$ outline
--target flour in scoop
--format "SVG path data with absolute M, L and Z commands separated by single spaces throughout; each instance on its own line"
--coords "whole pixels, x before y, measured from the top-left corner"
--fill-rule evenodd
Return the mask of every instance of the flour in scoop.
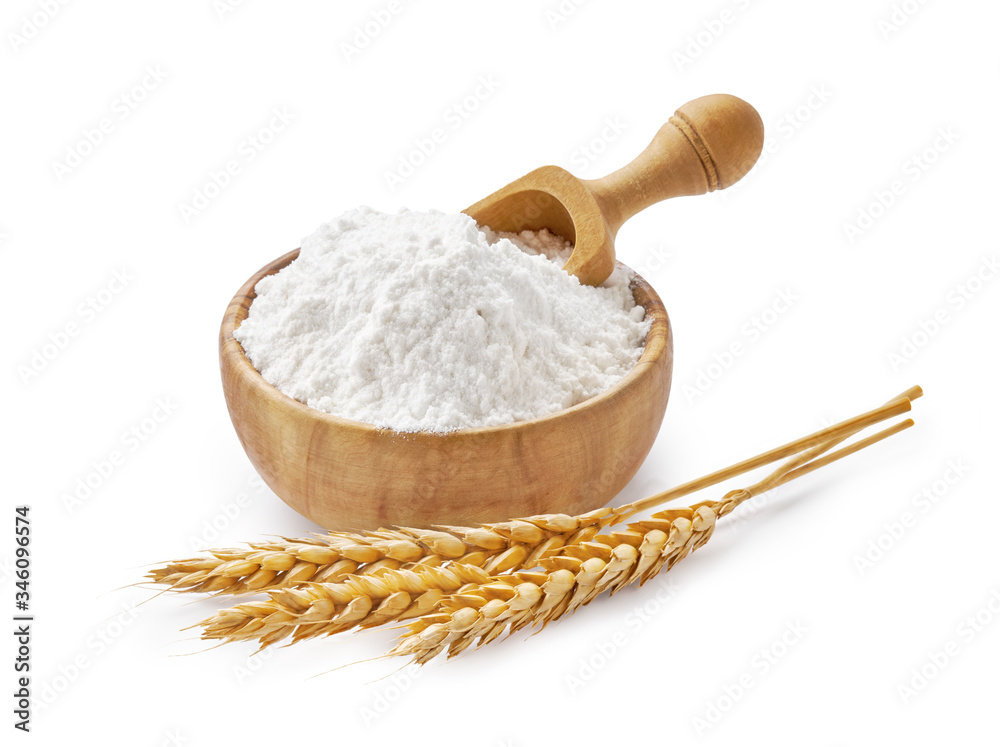
M 639 361 L 649 324 L 629 289 L 631 276 L 619 268 L 602 287 L 586 287 L 561 269 L 572 247 L 546 231 L 499 235 L 479 227 L 468 215 L 407 211 L 389 215 L 362 207 L 342 215 L 303 240 L 299 257 L 278 273 L 258 281 L 248 317 L 234 334 L 258 372 L 281 392 L 315 409 L 393 430 L 445 432 L 461 428 L 498 425 L 542 417 L 583 402 L 618 382 Z

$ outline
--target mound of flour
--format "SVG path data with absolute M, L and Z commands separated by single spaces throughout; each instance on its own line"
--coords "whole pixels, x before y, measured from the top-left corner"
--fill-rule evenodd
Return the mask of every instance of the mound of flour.
M 392 215 L 362 208 L 344 214 L 303 240 L 299 258 L 278 273 L 260 280 L 248 317 L 234 333 L 255 368 L 281 392 L 315 409 L 394 430 L 443 432 L 466 427 L 492 426 L 549 415 L 593 397 L 621 379 L 639 360 L 648 326 L 641 306 L 635 305 L 626 273 L 619 269 L 602 288 L 584 286 L 561 269 L 572 246 L 547 232 L 497 235 L 462 214 L 405 211 Z

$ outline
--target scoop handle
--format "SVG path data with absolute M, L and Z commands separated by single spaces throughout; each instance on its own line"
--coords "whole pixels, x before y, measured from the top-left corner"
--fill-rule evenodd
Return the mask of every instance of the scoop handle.
M 692 100 L 685 104 L 662 126 L 646 149 L 633 161 L 621 169 L 601 179 L 582 181 L 595 197 L 614 236 L 625 221 L 642 210 L 667 198 L 702 194 L 731 186 L 746 174 L 758 159 L 763 147 L 764 127 L 760 116 L 752 106 L 738 97 L 726 94 L 714 94 Z

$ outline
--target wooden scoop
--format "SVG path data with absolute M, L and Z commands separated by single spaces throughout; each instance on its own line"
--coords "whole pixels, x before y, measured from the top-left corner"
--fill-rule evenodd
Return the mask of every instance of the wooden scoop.
M 515 232 L 545 228 L 574 242 L 574 251 L 564 269 L 579 278 L 581 283 L 598 286 L 609 277 L 615 266 L 614 238 L 624 222 L 648 206 L 671 197 L 702 194 L 731 186 L 748 172 L 760 155 L 763 144 L 763 123 L 757 111 L 746 102 L 732 95 L 714 94 L 687 102 L 663 125 L 647 148 L 628 165 L 601 179 L 583 181 L 558 166 L 538 168 L 463 211 L 479 223 L 496 231 Z

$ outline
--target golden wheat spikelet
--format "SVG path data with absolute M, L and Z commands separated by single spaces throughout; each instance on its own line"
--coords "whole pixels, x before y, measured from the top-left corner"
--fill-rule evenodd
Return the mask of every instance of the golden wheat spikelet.
M 914 421 L 908 420 L 824 458 L 795 461 L 755 486 L 730 492 L 719 501 L 706 501 L 687 507 L 661 511 L 646 520 L 630 523 L 626 531 L 597 536 L 593 541 L 566 548 L 561 553 L 540 562 L 541 571 L 521 571 L 495 577 L 445 596 L 433 611 L 406 624 L 407 631 L 386 656 L 411 656 L 414 663 L 423 664 L 445 652 L 450 658 L 475 645 L 482 646 L 529 626 L 541 627 L 588 604 L 604 592 L 612 594 L 630 584 L 643 583 L 665 569 L 669 570 L 709 540 L 719 520 L 749 498 L 847 455 L 911 426 Z
M 203 628 L 203 638 L 227 641 L 254 640 L 264 648 L 292 635 L 293 641 L 332 634 L 359 627 L 371 627 L 391 621 L 408 619 L 430 612 L 446 593 L 456 592 L 489 580 L 489 573 L 475 566 L 453 564 L 447 568 L 424 566 L 409 570 L 388 570 L 377 576 L 352 575 L 340 583 L 310 583 L 294 588 L 270 591 L 268 600 L 241 604 L 218 612 L 200 624 Z
M 512 574 L 491 575 L 480 567 L 455 563 L 446 567 L 420 566 L 407 570 L 388 570 L 377 576 L 352 575 L 340 583 L 307 583 L 296 588 L 272 590 L 267 600 L 242 604 L 218 612 L 201 623 L 203 638 L 227 641 L 257 641 L 263 649 L 291 636 L 293 642 L 413 618 L 438 620 L 438 616 L 424 617 L 436 610 L 444 599 L 451 605 L 478 601 L 484 593 L 490 599 L 507 594 L 507 588 L 539 577 L 523 570 Z M 622 573 L 620 582 L 627 583 L 633 574 L 624 574 L 623 558 L 635 556 L 635 544 L 641 545 L 644 537 L 630 526 L 629 531 L 596 535 L 591 539 L 563 546 L 553 555 L 534 564 L 554 572 L 580 568 L 590 561 L 599 560 Z M 690 525 L 701 527 L 711 514 L 706 508 L 698 515 L 690 509 L 674 509 L 663 513 L 674 517 L 665 522 L 657 515 L 649 520 L 669 529 L 674 526 L 674 539 L 691 536 Z M 600 587 L 594 589 L 594 595 L 605 590 L 611 578 L 605 573 Z M 650 561 L 641 569 L 655 571 L 663 564 Z M 661 529 L 652 529 L 652 537 L 669 537 Z M 574 607 L 591 599 L 578 593 Z M 444 606 L 441 613 L 448 614 L 449 606 Z
M 788 481 L 912 425 L 909 420 L 823 459 L 814 458 L 840 440 L 817 446 L 788 463 L 759 484 L 729 493 L 720 501 L 661 511 L 645 521 L 630 523 L 625 531 L 595 534 L 561 546 L 531 566 L 543 568 L 543 574 L 521 571 L 493 576 L 478 566 L 454 563 L 445 568 L 430 565 L 398 570 L 388 569 L 377 575 L 351 575 L 339 584 L 309 583 L 296 588 L 271 591 L 267 601 L 242 604 L 219 612 L 201 623 L 204 639 L 258 641 L 262 649 L 291 636 L 293 642 L 418 617 L 410 632 L 424 643 L 402 643 L 398 656 L 426 643 L 426 630 L 448 630 L 447 642 L 413 654 L 421 662 L 447 648 L 455 654 L 477 639 L 492 640 L 506 628 L 512 632 L 531 622 L 545 623 L 590 601 L 596 595 L 651 576 L 684 557 L 709 539 L 716 520 L 752 496 Z M 566 596 L 556 599 L 551 592 L 569 583 Z M 548 591 L 545 603 L 531 584 Z M 528 597 L 541 603 L 541 607 L 524 606 Z M 472 626 L 465 626 L 480 611 Z
M 305 583 L 339 583 L 353 575 L 378 575 L 391 570 L 403 570 L 423 566 L 446 566 L 452 563 L 481 567 L 493 575 L 532 567 L 564 546 L 586 541 L 604 529 L 648 509 L 718 483 L 755 468 L 824 444 L 828 448 L 865 428 L 909 409 L 910 401 L 922 395 L 920 387 L 913 387 L 879 408 L 678 487 L 616 509 L 606 507 L 580 515 L 548 514 L 471 527 L 441 526 L 433 529 L 399 528 L 357 533 L 335 531 L 308 539 L 290 539 L 250 544 L 248 549 L 212 550 L 209 556 L 176 561 L 148 572 L 147 581 L 175 591 L 239 595 L 292 587 Z
M 237 594 L 256 593 L 308 583 L 337 583 L 353 575 L 379 575 L 385 572 L 424 566 L 439 566 L 454 563 L 481 567 L 491 573 L 502 573 L 516 568 L 530 567 L 565 544 L 589 539 L 604 527 L 619 520 L 618 512 L 610 508 L 602 508 L 582 515 L 547 514 L 473 527 L 442 526 L 435 529 L 403 528 L 356 533 L 334 531 L 312 539 L 287 539 L 249 544 L 248 549 L 212 550 L 209 556 L 176 561 L 149 571 L 146 580 L 174 591 Z

